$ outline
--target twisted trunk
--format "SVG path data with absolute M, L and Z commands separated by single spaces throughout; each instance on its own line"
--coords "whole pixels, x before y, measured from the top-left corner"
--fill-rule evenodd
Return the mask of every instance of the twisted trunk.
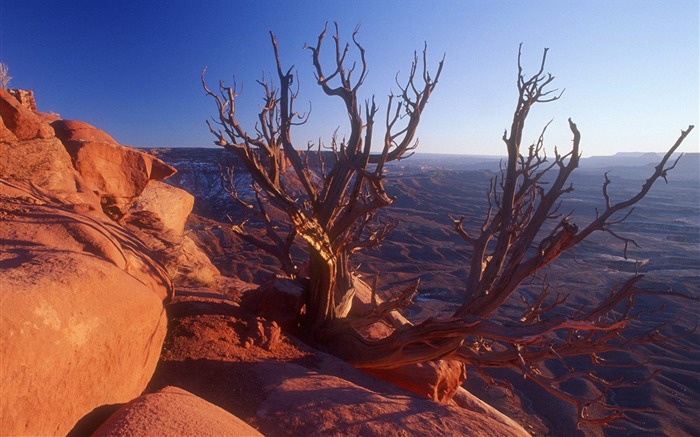
M 307 310 L 306 308 L 305 327 L 308 334 L 326 328 L 332 323 L 335 318 L 335 290 L 337 278 L 336 260 L 332 253 L 325 253 L 310 247 L 309 272 L 310 270 L 309 287 L 306 302 Z

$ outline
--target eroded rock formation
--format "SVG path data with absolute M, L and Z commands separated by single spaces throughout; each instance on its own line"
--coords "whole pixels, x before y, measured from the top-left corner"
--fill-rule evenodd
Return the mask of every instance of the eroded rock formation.
M 128 402 L 144 390 L 158 362 L 167 324 L 163 301 L 172 297 L 173 289 L 170 275 L 152 254 L 152 248 L 115 219 L 126 209 L 135 201 L 150 181 L 173 173 L 174 169 L 142 152 L 120 146 L 104 132 L 84 123 L 58 120 L 56 116 L 34 112 L 33 99 L 23 99 L 24 104 L 0 89 L 0 255 L 1 330 L 0 355 L 2 396 L 0 400 L 0 435 L 65 435 L 88 413 L 105 405 Z M 182 209 L 191 210 L 191 202 Z
M 121 146 L 108 134 L 84 122 L 72 120 L 57 120 L 51 123 L 56 133 L 70 155 L 74 167 L 82 176 L 88 188 L 100 196 L 103 208 L 108 213 L 118 218 L 124 215 L 135 199 L 143 192 L 150 180 L 164 179 L 175 173 L 176 170 L 154 157 L 143 152 Z

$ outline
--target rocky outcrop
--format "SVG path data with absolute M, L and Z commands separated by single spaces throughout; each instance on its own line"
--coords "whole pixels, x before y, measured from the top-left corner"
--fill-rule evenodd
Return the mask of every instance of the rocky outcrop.
M 185 191 L 162 182 L 151 180 L 140 195 L 136 197 L 127 214 L 121 221 L 129 229 L 147 242 L 154 255 L 165 267 L 175 282 L 181 285 L 200 286 L 215 286 L 220 277 L 220 272 L 211 262 L 204 252 L 198 247 L 189 235 L 184 234 L 184 227 L 193 206 L 194 198 Z
M 44 190 L 51 192 L 54 197 L 64 198 L 76 203 L 88 203 L 99 204 L 99 200 L 91 193 L 83 188 L 82 178 L 72 165 L 71 159 L 61 141 L 53 136 L 54 129 L 38 115 L 27 108 L 5 91 L 0 90 L 0 177 L 5 179 L 30 182 Z
M 44 122 L 35 112 L 21 104 L 18 100 L 6 91 L 0 89 L 0 114 L 4 126 L 14 135 L 14 139 L 19 140 L 28 140 L 40 138 L 53 138 L 54 132 L 50 125 Z M 5 140 L 10 140 L 10 137 Z
M 0 435 L 65 435 L 85 416 L 108 405 L 128 402 L 142 393 L 151 377 L 159 358 L 167 323 L 163 302 L 172 297 L 173 290 L 170 275 L 152 255 L 153 250 L 125 226 L 104 213 L 113 205 L 126 206 L 143 191 L 149 181 L 166 176 L 175 170 L 146 154 L 120 146 L 105 133 L 87 124 L 57 120 L 58 116 L 34 112 L 22 93 L 23 104 L 10 94 L 0 91 L 0 323 L 0 388 Z M 63 129 L 57 138 L 50 122 Z M 70 144 L 79 152 L 72 157 L 67 151 Z M 184 212 L 192 208 L 185 201 Z
M 127 402 L 142 392 L 155 369 L 166 330 L 167 321 L 162 302 L 172 291 L 168 275 L 148 257 L 146 247 L 98 211 L 75 205 L 57 204 L 28 187 L 2 182 L 0 186 L 0 277 L 2 300 L 0 315 L 2 328 L 0 352 L 2 397 L 0 401 L 1 435 L 65 435 L 81 417 L 102 405 Z
M 184 390 L 174 387 L 166 387 L 155 393 L 145 395 L 134 400 L 117 411 L 100 427 L 91 435 L 93 437 L 141 436 L 146 437 L 174 436 L 178 435 L 196 437 L 223 436 L 234 437 L 239 436 L 243 437 L 262 436 L 259 432 L 238 418 L 217 406 L 210 403 Z
M 153 156 L 137 150 L 120 146 L 111 136 L 89 124 L 73 120 L 56 120 L 51 125 L 71 157 L 73 165 L 83 178 L 90 190 L 100 195 L 104 211 L 117 218 L 124 215 L 135 198 L 140 195 L 150 180 L 164 179 L 176 172 L 174 168 L 169 166 Z
M 37 108 L 33 90 L 9 89 L 8 92 L 23 106 L 31 111 L 36 112 Z
M 460 435 L 469 436 L 530 436 L 523 428 L 516 424 L 505 424 L 505 419 L 499 420 L 460 407 L 440 404 L 431 401 L 398 394 L 375 391 L 357 384 L 353 380 L 361 381 L 361 377 L 347 375 L 349 380 L 333 375 L 321 362 L 316 372 L 295 364 L 267 362 L 258 365 L 255 370 L 260 374 L 266 396 L 258 409 L 258 418 L 263 429 L 274 435 L 357 435 L 412 436 Z
M 72 120 L 60 120 L 57 116 L 35 112 L 34 98 L 21 90 L 13 90 L 13 95 L 0 89 L 0 177 L 11 180 L 28 181 L 70 203 L 100 203 L 103 209 L 115 217 L 122 217 L 133 200 L 140 195 L 150 180 L 163 179 L 175 173 L 175 169 L 156 158 L 143 152 L 121 146 L 108 134 L 86 123 Z

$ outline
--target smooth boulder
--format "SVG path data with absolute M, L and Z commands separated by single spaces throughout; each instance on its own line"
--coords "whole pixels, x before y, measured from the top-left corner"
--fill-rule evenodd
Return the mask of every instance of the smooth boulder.
M 55 204 L 50 197 L 25 187 L 0 181 L 0 324 L 0 384 L 2 391 L 0 402 L 0 435 L 66 435 L 82 417 L 101 406 L 127 402 L 141 394 L 153 374 L 166 332 L 167 320 L 162 300 L 172 295 L 172 287 L 166 272 L 151 260 L 143 244 L 100 212 L 82 205 Z
M 475 436 L 508 436 L 529 437 L 528 433 L 519 425 L 487 416 L 475 411 L 391 392 L 376 391 L 360 385 L 363 376 L 353 376 L 351 370 L 345 369 L 343 377 L 333 376 L 322 360 L 316 364 L 320 368 L 312 370 L 293 363 L 271 362 L 260 363 L 255 369 L 263 383 L 265 397 L 258 409 L 257 416 L 262 428 L 271 435 L 284 436 L 312 435 L 319 436 L 352 435 L 380 436 L 431 436 L 452 435 Z
M 163 182 L 155 180 L 149 182 L 131 206 L 131 211 L 149 211 L 155 214 L 160 220 L 164 227 L 171 230 L 178 235 L 182 236 L 187 218 L 192 211 L 194 204 L 194 196 L 183 190 Z
M 145 395 L 137 398 L 121 408 L 115 413 L 93 433 L 91 437 L 116 437 L 137 436 L 148 437 L 173 436 L 206 437 L 215 436 L 224 437 L 263 436 L 259 432 L 243 421 L 219 407 L 204 400 L 180 388 L 168 386 L 155 393 Z

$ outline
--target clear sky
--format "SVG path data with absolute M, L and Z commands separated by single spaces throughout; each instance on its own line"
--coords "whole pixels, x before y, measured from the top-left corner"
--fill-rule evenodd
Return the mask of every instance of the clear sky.
M 277 34 L 284 65 L 295 65 L 300 85 L 299 107 L 312 104 L 310 123 L 292 134 L 298 145 L 320 138 L 328 139 L 337 126 L 342 133 L 347 120 L 340 99 L 325 97 L 314 81 L 309 51 L 302 49 L 305 43 L 314 44 L 326 21 L 338 21 L 344 38 L 361 22 L 360 41 L 366 49 L 370 74 L 361 94 L 364 99 L 374 94 L 383 107 L 397 72 L 407 73 L 413 52 L 427 42 L 432 68 L 446 52 L 445 72 L 427 107 L 418 135 L 422 152 L 502 155 L 501 135 L 510 122 L 515 102 L 517 45 L 522 42 L 525 69 L 531 72 L 538 66 L 543 47 L 550 47 L 547 69 L 556 76 L 555 86 L 567 89 L 560 101 L 535 107 L 526 136 L 533 141 L 544 123 L 553 118 L 548 144 L 567 148 L 571 140 L 566 121 L 571 116 L 581 130 L 584 155 L 608 155 L 620 151 L 659 151 L 669 146 L 689 124 L 699 124 L 699 14 L 698 0 L 516 1 L 385 0 L 367 1 L 246 1 L 0 0 L 0 60 L 10 66 L 11 87 L 35 90 L 39 110 L 89 122 L 103 129 L 122 143 L 139 147 L 210 146 L 213 140 L 203 121 L 215 113 L 213 103 L 204 95 L 199 82 L 200 69 L 208 65 L 207 78 L 212 86 L 235 75 L 244 88 L 238 105 L 241 119 L 252 122 L 261 95 L 255 81 L 275 67 L 267 31 Z M 686 141 L 683 151 L 699 151 L 697 130 Z

